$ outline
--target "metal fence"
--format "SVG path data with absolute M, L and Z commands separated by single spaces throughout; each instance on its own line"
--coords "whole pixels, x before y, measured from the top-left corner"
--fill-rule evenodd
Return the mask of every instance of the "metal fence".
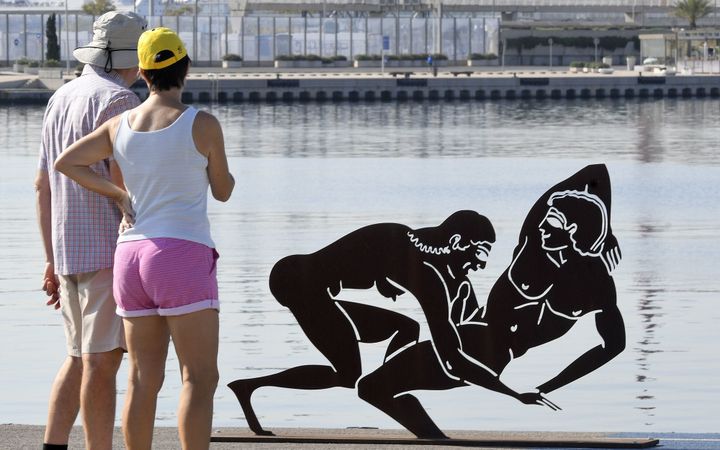
M 465 59 L 471 53 L 498 53 L 500 24 L 497 18 L 414 18 L 408 17 L 358 18 L 262 17 L 156 16 L 147 18 L 150 26 L 167 26 L 177 31 L 187 46 L 188 51 L 196 66 L 208 66 L 219 65 L 223 55 L 231 53 L 241 55 L 245 62 L 261 64 L 269 62 L 279 55 L 302 55 L 313 54 L 326 57 L 343 55 L 349 59 L 361 54 L 381 54 L 383 50 L 383 37 L 387 37 L 391 46 L 383 53 L 390 55 L 441 53 L 453 60 Z M 0 13 L 0 61 L 8 65 L 22 57 L 41 62 L 45 59 L 45 28 L 49 13 L 38 14 Z M 78 14 L 65 15 L 60 11 L 57 15 L 57 31 L 63 60 L 67 61 L 68 51 L 91 41 L 93 16 Z

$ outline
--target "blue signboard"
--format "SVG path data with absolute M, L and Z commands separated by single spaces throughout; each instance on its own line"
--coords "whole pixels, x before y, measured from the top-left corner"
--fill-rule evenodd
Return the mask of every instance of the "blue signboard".
M 383 50 L 387 51 L 390 50 L 390 37 L 388 36 L 383 36 Z

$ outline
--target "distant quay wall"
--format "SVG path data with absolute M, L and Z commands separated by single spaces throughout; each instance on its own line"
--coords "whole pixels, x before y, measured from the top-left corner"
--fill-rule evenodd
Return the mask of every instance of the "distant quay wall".
M 594 74 L 562 75 L 538 72 L 505 72 L 500 75 L 465 75 L 434 77 L 424 74 L 405 77 L 401 72 L 395 77 L 288 77 L 256 79 L 237 79 L 209 78 L 188 80 L 183 99 L 188 102 L 238 102 L 387 101 L 531 99 L 618 98 L 635 98 L 720 97 L 720 75 L 676 76 L 648 75 L 640 72 L 612 75 Z M 143 89 L 137 92 L 143 98 L 147 91 Z
M 216 102 L 325 102 L 458 100 L 567 99 L 638 98 L 667 98 L 720 97 L 720 75 L 694 75 L 662 76 L 637 72 L 629 72 L 610 74 L 569 74 L 554 72 L 516 72 L 488 73 L 467 75 L 463 73 L 435 77 L 425 73 L 407 75 L 401 72 L 395 76 L 374 74 L 356 76 L 328 74 L 303 74 L 223 76 L 216 74 L 195 74 L 187 80 L 182 100 L 189 103 Z M 53 91 L 47 89 L 0 89 L 0 103 L 45 103 Z M 148 95 L 145 85 L 135 84 L 132 89 L 143 99 Z

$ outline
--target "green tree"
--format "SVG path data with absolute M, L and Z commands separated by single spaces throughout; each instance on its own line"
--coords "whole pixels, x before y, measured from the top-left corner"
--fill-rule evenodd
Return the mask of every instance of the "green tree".
M 195 11 L 195 7 L 192 5 L 184 5 L 176 7 L 166 7 L 164 11 L 163 15 L 168 16 L 174 16 L 193 15 Z M 198 7 L 198 12 L 200 9 Z
M 674 6 L 674 14 L 679 17 L 688 20 L 690 29 L 696 28 L 697 24 L 697 20 L 709 15 L 712 11 L 712 0 L 678 0 Z
M 56 14 L 51 14 L 48 18 L 46 24 L 46 28 L 45 32 L 46 36 L 46 49 L 45 60 L 53 60 L 60 61 L 60 47 L 56 27 Z
M 90 2 L 83 5 L 82 8 L 85 13 L 95 16 L 99 16 L 105 13 L 110 11 L 114 11 L 116 8 L 112 0 L 94 0 Z

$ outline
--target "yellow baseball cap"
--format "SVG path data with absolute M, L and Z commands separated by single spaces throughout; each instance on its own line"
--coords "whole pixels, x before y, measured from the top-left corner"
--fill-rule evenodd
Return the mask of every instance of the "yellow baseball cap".
M 139 66 L 142 69 L 149 70 L 162 69 L 170 66 L 176 62 L 187 56 L 187 51 L 182 41 L 176 33 L 168 28 L 162 27 L 159 27 L 146 31 L 140 36 L 137 47 Z M 163 51 L 168 51 L 172 53 L 173 57 L 156 62 L 156 56 Z

